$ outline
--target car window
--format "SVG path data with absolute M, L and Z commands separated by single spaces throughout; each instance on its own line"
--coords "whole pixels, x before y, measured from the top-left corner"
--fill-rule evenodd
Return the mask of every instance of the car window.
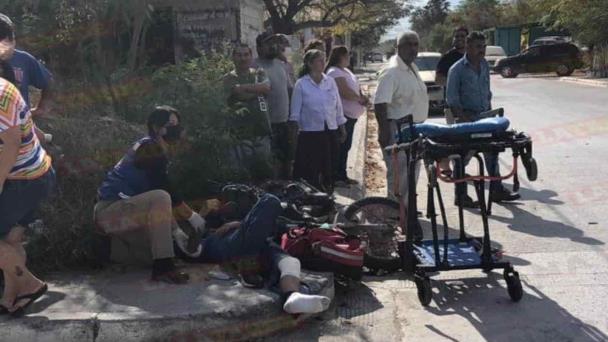
M 439 56 L 423 56 L 425 57 L 420 57 L 416 58 L 415 63 L 419 70 L 422 71 L 432 71 L 436 70 L 438 62 L 439 62 L 440 58 Z
M 503 48 L 499 46 L 487 46 L 486 49 L 486 56 L 506 56 L 506 54 Z

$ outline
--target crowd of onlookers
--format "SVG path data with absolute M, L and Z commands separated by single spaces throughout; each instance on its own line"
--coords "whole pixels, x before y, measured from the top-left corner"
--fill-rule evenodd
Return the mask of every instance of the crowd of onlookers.
M 133 144 L 107 175 L 98 189 L 94 217 L 97 233 L 119 239 L 129 248 L 112 250 L 112 260 L 127 262 L 137 259 L 152 266 L 152 280 L 178 284 L 188 283 L 189 276 L 175 266 L 176 254 L 191 261 L 220 263 L 249 258 L 261 259 L 266 282 L 276 287 L 283 297 L 283 309 L 290 313 L 315 313 L 325 310 L 330 303 L 327 297 L 311 295 L 300 280 L 300 262 L 287 254 L 271 239 L 281 232 L 276 220 L 283 210 L 280 201 L 272 195 L 264 195 L 241 222 L 227 222 L 216 228 L 209 227 L 204 217 L 185 202 L 169 176 L 169 165 L 175 147 L 184 137 L 181 113 L 170 106 L 160 106 L 153 109 L 147 120 L 148 133 Z M 347 176 L 347 161 L 356 122 L 365 112 L 371 100 L 362 92 L 357 78 L 349 67 L 352 55 L 345 46 L 336 46 L 327 52 L 323 41 L 311 41 L 305 48 L 302 67 L 297 73 L 285 56 L 289 41 L 284 35 L 263 33 L 256 40 L 256 60 L 251 46 L 237 43 L 232 52 L 234 69 L 223 77 L 227 108 L 242 115 L 235 116 L 234 126 L 250 132 L 234 151 L 235 160 L 240 163 L 250 159 L 262 160 L 270 166 L 275 179 L 302 179 L 331 194 L 336 186 L 347 186 L 356 182 Z M 4 276 L 4 290 L 0 304 L 0 314 L 23 315 L 27 307 L 47 291 L 47 285 L 28 271 L 23 243 L 25 227 L 32 222 L 36 209 L 52 190 L 55 180 L 51 159 L 40 143 L 53 138 L 36 128 L 32 118 L 45 110 L 50 94 L 51 74 L 32 56 L 15 48 L 15 27 L 8 17 L 0 15 L 0 266 Z M 417 124 L 427 119 L 429 107 L 426 85 L 421 79 L 414 61 L 418 53 L 419 39 L 415 32 L 405 32 L 397 41 L 397 52 L 380 73 L 374 103 L 379 132 L 379 142 L 382 149 L 396 142 L 397 121 L 410 113 Z M 489 68 L 484 59 L 485 37 L 480 33 L 460 28 L 454 31 L 454 49 L 447 53 L 439 64 L 438 82 L 447 84 L 448 123 L 471 122 L 491 107 Z M 404 155 L 385 152 L 389 196 L 399 198 L 407 192 L 407 161 Z M 490 197 L 496 202 L 516 199 L 519 195 L 506 190 L 499 182 L 492 182 Z M 42 98 L 36 107 L 30 109 L 28 89 L 29 85 L 42 89 Z M 457 197 L 465 207 L 478 207 L 478 203 L 465 195 L 466 185 L 457 187 Z M 487 155 L 486 159 L 489 175 L 499 175 L 497 155 Z M 455 165 L 455 173 L 463 170 L 462 165 Z

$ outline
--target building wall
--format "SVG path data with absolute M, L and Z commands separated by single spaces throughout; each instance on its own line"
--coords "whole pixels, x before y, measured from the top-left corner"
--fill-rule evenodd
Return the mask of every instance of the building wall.
M 265 7 L 262 1 L 258 0 L 240 0 L 240 33 L 240 41 L 249 45 L 255 52 L 255 39 L 260 33 L 264 31 Z
M 242 41 L 255 46 L 255 38 L 262 31 L 265 11 L 263 3 L 258 0 L 206 0 L 202 1 L 182 0 L 154 0 L 152 5 L 161 8 L 171 7 L 175 15 L 175 41 L 176 59 L 181 60 L 188 50 L 208 51 L 219 48 L 231 43 Z

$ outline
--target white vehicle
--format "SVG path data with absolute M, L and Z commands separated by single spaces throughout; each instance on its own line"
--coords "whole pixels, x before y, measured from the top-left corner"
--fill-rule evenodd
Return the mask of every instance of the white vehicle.
M 443 115 L 443 110 L 445 106 L 444 95 L 444 91 L 443 87 L 435 82 L 435 78 L 437 65 L 442 55 L 436 52 L 421 52 L 416 59 L 415 63 L 419 70 L 421 78 L 426 85 L 429 98 L 429 102 L 430 114 Z
M 497 61 L 503 58 L 506 58 L 507 56 L 504 50 L 501 46 L 487 46 L 486 49 L 486 55 L 485 57 L 491 68 L 495 66 Z

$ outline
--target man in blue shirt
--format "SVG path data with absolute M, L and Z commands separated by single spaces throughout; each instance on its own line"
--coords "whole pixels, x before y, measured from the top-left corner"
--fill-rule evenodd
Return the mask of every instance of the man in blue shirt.
M 31 103 L 29 97 L 29 87 L 32 86 L 41 90 L 41 96 L 37 106 L 31 108 L 31 112 L 34 117 L 38 117 L 42 116 L 47 112 L 51 94 L 51 87 L 52 75 L 43 64 L 30 54 L 21 50 L 15 49 L 15 27 L 11 19 L 5 15 L 0 13 L 0 20 L 12 28 L 12 36 L 5 39 L 0 43 L 8 48 L 2 49 L 0 56 L 1 60 L 8 61 L 13 70 L 15 77 L 15 84 L 18 88 L 27 105 L 31 107 Z M 49 134 L 45 134 L 37 128 L 36 134 L 44 141 L 50 142 L 51 137 Z
M 485 36 L 480 32 L 473 32 L 467 37 L 465 56 L 453 65 L 449 70 L 447 84 L 447 102 L 455 118 L 456 123 L 477 121 L 481 113 L 491 109 L 492 94 L 490 88 L 490 73 L 489 66 L 485 58 L 485 51 L 486 47 Z M 492 181 L 490 187 L 490 197 L 493 202 L 512 201 L 520 198 L 519 194 L 505 189 L 501 181 Z M 456 205 L 461 204 L 465 207 L 477 207 L 479 204 L 466 194 L 466 183 L 461 183 L 456 186 Z M 490 176 L 499 176 L 498 154 L 484 154 L 486 167 Z M 455 167 L 456 177 L 460 177 L 461 167 L 458 162 Z

